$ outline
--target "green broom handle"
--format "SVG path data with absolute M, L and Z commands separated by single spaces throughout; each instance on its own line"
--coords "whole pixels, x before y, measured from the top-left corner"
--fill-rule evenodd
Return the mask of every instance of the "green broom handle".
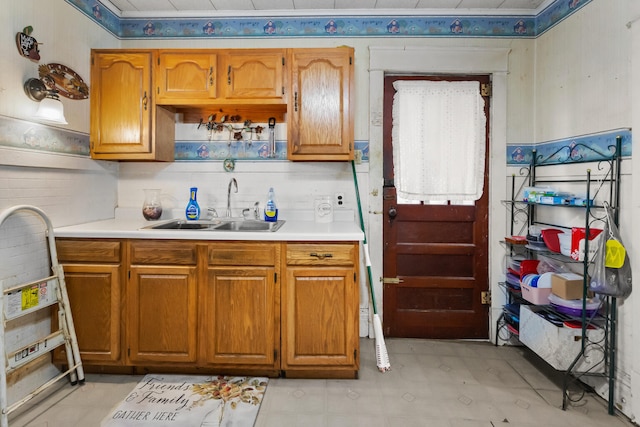
M 365 256 L 368 261 L 370 257 L 368 253 L 368 247 L 363 216 L 359 192 L 357 176 L 356 174 L 355 161 L 351 160 L 355 189 L 357 203 L 360 223 L 364 238 L 363 241 L 365 252 Z M 373 307 L 374 315 L 377 314 L 377 309 L 373 286 L 372 276 L 370 262 L 366 262 L 367 273 L 368 277 L 368 281 L 372 302 Z

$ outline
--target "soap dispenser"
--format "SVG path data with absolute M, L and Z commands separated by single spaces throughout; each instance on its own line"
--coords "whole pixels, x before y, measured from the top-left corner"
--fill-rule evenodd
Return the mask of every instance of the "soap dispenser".
M 268 193 L 267 200 L 265 206 L 264 213 L 264 217 L 265 221 L 272 222 L 277 222 L 278 212 L 277 205 L 276 205 L 274 189 L 270 188 Z
M 200 208 L 197 201 L 197 187 L 192 187 L 190 190 L 190 199 L 186 207 L 186 212 L 185 210 L 187 220 L 198 220 L 200 216 Z

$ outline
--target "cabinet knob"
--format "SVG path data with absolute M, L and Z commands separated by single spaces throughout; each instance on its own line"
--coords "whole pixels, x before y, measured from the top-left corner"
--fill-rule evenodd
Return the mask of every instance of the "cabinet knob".
M 389 217 L 391 218 L 395 218 L 397 215 L 397 211 L 396 207 L 393 206 L 389 208 L 388 213 Z

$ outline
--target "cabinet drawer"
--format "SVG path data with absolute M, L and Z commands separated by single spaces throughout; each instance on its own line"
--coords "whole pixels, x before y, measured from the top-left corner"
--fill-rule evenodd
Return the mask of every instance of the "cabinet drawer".
M 82 239 L 56 239 L 56 249 L 59 262 L 88 262 L 111 263 L 119 263 L 121 259 L 121 241 L 98 241 Z
M 280 247 L 278 244 L 268 243 L 215 243 L 208 246 L 208 261 L 209 265 L 220 265 L 229 266 L 233 265 L 242 266 L 275 266 Z
M 195 265 L 197 260 L 196 243 L 185 242 L 148 240 L 150 241 L 132 241 L 130 245 L 130 260 L 131 264 L 151 264 L 174 265 Z
M 326 265 L 330 266 L 339 265 L 354 265 L 354 261 L 356 257 L 356 251 L 359 246 L 352 244 L 332 244 L 315 243 L 311 244 L 287 244 L 286 257 L 288 265 L 310 265 L 319 266 Z

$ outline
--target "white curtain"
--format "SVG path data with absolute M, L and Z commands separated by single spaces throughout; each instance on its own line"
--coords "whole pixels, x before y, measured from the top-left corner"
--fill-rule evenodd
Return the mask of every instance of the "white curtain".
M 433 200 L 474 201 L 482 197 L 484 178 L 486 118 L 484 112 L 484 101 L 480 94 L 479 82 L 467 81 L 454 82 L 444 81 L 417 81 L 399 80 L 393 83 L 396 90 L 393 103 L 393 119 L 392 136 L 395 185 L 398 198 L 425 201 Z

